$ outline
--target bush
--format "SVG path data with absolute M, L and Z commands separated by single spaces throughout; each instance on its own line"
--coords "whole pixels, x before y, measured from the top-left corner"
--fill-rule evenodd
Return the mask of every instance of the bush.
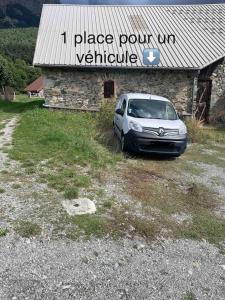
M 32 222 L 26 221 L 21 221 L 14 230 L 21 236 L 25 238 L 30 238 L 28 237 L 36 236 L 41 234 L 41 227 L 39 225 L 31 223 Z
M 115 111 L 116 103 L 115 99 L 111 99 L 109 100 L 104 102 L 101 107 L 99 112 L 97 115 L 97 127 L 101 130 L 107 131 L 108 130 L 112 129 L 113 123 L 113 119 Z
M 96 121 L 97 131 L 96 138 L 100 143 L 104 145 L 112 151 L 115 152 L 120 152 L 120 145 L 118 140 L 113 131 L 113 120 L 115 111 L 116 103 L 115 99 L 110 100 L 103 103 L 98 114 L 97 113 Z
M 225 143 L 225 128 L 209 127 L 204 127 L 202 122 L 195 119 L 192 119 L 188 121 L 187 120 L 186 124 L 188 132 L 188 138 L 190 142 L 195 143 L 200 143 L 204 144 L 209 143 Z
M 206 136 L 204 130 L 202 127 L 202 122 L 198 120 L 193 118 L 193 119 L 187 121 L 186 124 L 188 132 L 188 138 L 190 142 L 195 143 L 202 143 L 206 141 L 207 135 Z

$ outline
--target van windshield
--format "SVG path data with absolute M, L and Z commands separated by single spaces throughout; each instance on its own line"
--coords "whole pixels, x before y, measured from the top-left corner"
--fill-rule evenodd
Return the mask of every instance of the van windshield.
M 178 119 L 177 114 L 173 106 L 170 102 L 151 99 L 152 100 L 146 99 L 130 99 L 129 101 L 127 113 L 129 117 L 130 116 L 136 118 L 156 119 L 169 120 L 176 120 Z

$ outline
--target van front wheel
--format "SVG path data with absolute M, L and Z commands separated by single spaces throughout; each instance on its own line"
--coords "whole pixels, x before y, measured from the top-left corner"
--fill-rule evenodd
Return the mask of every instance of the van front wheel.
M 128 150 L 127 148 L 127 144 L 126 139 L 123 133 L 121 136 L 121 150 L 124 152 Z

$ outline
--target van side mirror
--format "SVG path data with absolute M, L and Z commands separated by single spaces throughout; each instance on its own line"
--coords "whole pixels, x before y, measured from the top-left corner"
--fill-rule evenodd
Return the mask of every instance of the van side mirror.
M 179 112 L 178 111 L 178 115 L 179 119 L 184 120 L 184 116 L 183 113 Z
M 124 115 L 124 111 L 123 113 L 122 108 L 121 110 L 120 108 L 116 110 L 116 114 L 123 116 Z

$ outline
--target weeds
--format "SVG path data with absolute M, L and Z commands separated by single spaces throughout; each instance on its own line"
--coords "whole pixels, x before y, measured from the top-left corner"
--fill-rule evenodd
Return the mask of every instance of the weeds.
M 41 227 L 39 225 L 31 223 L 32 222 L 26 221 L 22 221 L 16 226 L 15 230 L 21 237 L 30 238 L 28 237 L 36 236 L 41 234 Z
M 6 236 L 7 233 L 7 229 L 4 229 L 0 228 L 0 237 Z
M 76 199 L 78 196 L 78 191 L 77 187 L 67 187 L 66 189 L 65 187 L 64 196 L 66 199 Z
M 103 103 L 98 114 L 97 114 L 95 122 L 96 122 L 96 129 L 97 127 L 96 134 L 96 139 L 103 145 L 110 149 L 112 152 L 117 153 L 121 152 L 121 148 L 118 139 L 114 133 L 113 128 L 113 122 L 116 104 L 115 100 L 111 99 L 110 101 L 107 101 Z
M 190 142 L 195 143 L 209 144 L 210 143 L 225 143 L 225 137 L 224 132 L 225 134 L 225 129 L 223 128 L 214 128 L 204 127 L 202 123 L 202 122 L 199 121 L 195 119 L 192 119 L 188 121 L 187 120 L 186 124 L 188 132 L 188 137 Z
M 5 193 L 5 189 L 0 187 L 0 194 L 1 194 Z
M 165 165 L 164 170 L 163 179 L 161 172 L 158 170 L 146 165 L 142 170 L 142 166 L 133 168 L 134 172 L 130 172 L 129 170 L 125 170 L 124 174 L 126 181 L 127 190 L 136 202 L 141 204 L 142 208 L 147 215 L 151 215 L 151 209 L 157 209 L 158 213 L 154 218 L 155 219 L 154 226 L 163 227 L 170 231 L 175 238 L 180 238 L 205 239 L 213 243 L 219 243 L 220 241 L 225 239 L 225 220 L 219 218 L 212 213 L 219 206 L 220 201 L 216 195 L 202 185 L 194 183 L 182 188 L 183 190 L 177 188 L 177 183 L 167 177 Z M 171 214 L 185 212 L 192 216 L 192 222 L 178 225 L 173 221 L 171 219 Z M 143 233 L 139 227 L 138 231 Z
M 204 239 L 216 244 L 225 239 L 225 221 L 221 219 L 214 216 L 213 213 L 205 212 L 207 211 L 202 211 L 201 213 L 197 212 L 199 213 L 194 214 L 193 218 L 192 223 L 191 225 L 185 228 L 180 228 L 180 232 L 178 235 L 181 237 L 194 239 L 198 239 L 199 240 Z
M 97 115 L 96 120 L 96 124 L 99 130 L 102 132 L 102 130 L 107 131 L 112 129 L 113 124 L 113 120 L 115 111 L 116 103 L 115 99 L 110 99 L 109 101 L 105 101 L 102 105 L 98 114 Z
M 79 188 L 89 186 L 93 175 L 96 171 L 105 168 L 107 165 L 114 166 L 118 159 L 116 155 L 112 154 L 104 147 L 97 142 L 94 138 L 96 136 L 95 123 L 95 118 L 91 115 L 87 113 L 75 113 L 55 112 L 39 109 L 35 109 L 24 113 L 19 126 L 15 129 L 13 147 L 9 152 L 11 158 L 19 160 L 25 168 L 28 175 L 35 173 L 48 183 L 50 187 L 64 193 L 67 198 L 69 198 L 77 196 Z M 36 168 L 42 161 L 48 161 L 45 167 L 44 174 Z M 90 172 L 86 175 L 81 175 L 82 171 L 77 166 L 84 168 L 88 166 Z
M 205 131 L 204 131 L 202 122 L 201 122 L 196 119 L 190 119 L 192 120 L 188 120 L 186 123 L 188 134 L 189 141 L 193 143 L 203 143 L 207 142 L 208 136 L 207 132 Z
M 18 183 L 13 183 L 12 186 L 13 189 L 20 189 L 21 187 L 22 186 Z
M 70 238 L 75 238 L 79 236 L 81 234 L 85 236 L 86 238 L 90 238 L 93 236 L 97 236 L 99 237 L 105 235 L 107 231 L 106 220 L 101 217 L 102 216 L 90 215 L 83 215 L 81 216 L 77 216 L 73 218 L 73 223 L 77 226 L 78 230 L 74 230 L 73 232 L 70 232 Z
M 195 295 L 192 291 L 187 291 L 185 296 L 184 299 L 185 300 L 197 300 L 196 296 Z

